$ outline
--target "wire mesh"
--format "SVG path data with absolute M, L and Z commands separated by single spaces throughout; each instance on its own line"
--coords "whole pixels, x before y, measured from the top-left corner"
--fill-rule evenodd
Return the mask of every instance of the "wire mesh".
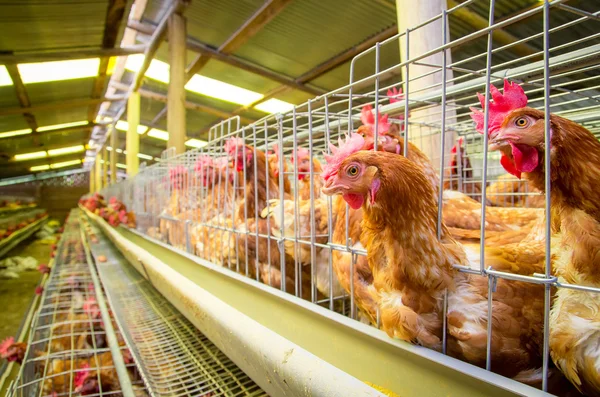
M 12 396 L 41 396 L 55 397 L 75 395 L 112 396 L 123 396 L 111 353 L 107 343 L 105 327 L 101 319 L 97 302 L 98 295 L 104 292 L 95 290 L 81 238 L 78 217 L 78 210 L 73 210 L 68 219 L 57 252 L 49 279 L 44 288 L 40 306 L 32 324 L 26 354 L 17 380 L 12 391 Z M 137 396 L 146 396 L 145 388 L 137 373 L 137 368 L 120 334 L 116 336 Z
M 104 189 L 105 196 L 119 196 L 138 216 L 138 231 L 296 296 L 382 328 L 392 335 L 447 353 L 449 336 L 448 312 L 456 309 L 456 293 L 442 289 L 433 296 L 439 322 L 432 342 L 406 336 L 401 325 L 397 333 L 381 313 L 392 305 L 381 292 L 397 293 L 373 279 L 384 272 L 373 259 L 367 260 L 363 210 L 353 210 L 343 200 L 326 196 L 321 192 L 323 154 L 332 154 L 329 145 L 353 130 L 372 140 L 373 149 L 398 153 L 422 166 L 426 177 L 438 188 L 436 237 L 445 239 L 445 229 L 466 248 L 475 243 L 466 260 L 454 262 L 454 279 L 486 286 L 476 307 L 482 313 L 476 324 L 484 326 L 484 351 L 470 356 L 456 352 L 456 339 L 453 335 L 453 355 L 508 376 L 512 372 L 493 362 L 495 325 L 487 320 L 508 287 L 533 294 L 537 303 L 533 323 L 540 325 L 527 336 L 536 347 L 530 353 L 541 374 L 530 383 L 547 390 L 553 369 L 550 345 L 553 327 L 560 327 L 550 316 L 552 296 L 582 299 L 598 310 L 600 285 L 584 276 L 569 279 L 554 268 L 557 249 L 566 256 L 574 246 L 573 240 L 554 245 L 561 235 L 552 233 L 551 202 L 545 192 L 558 183 L 547 172 L 541 185 L 508 174 L 500 154 L 489 150 L 487 134 L 478 134 L 470 117 L 471 108 L 483 106 L 486 130 L 491 122 L 488 102 L 493 96 L 488 87 L 507 78 L 521 85 L 528 98 L 528 106 L 545 112 L 544 140 L 549 145 L 551 134 L 550 113 L 577 122 L 597 138 L 600 134 L 600 99 L 597 68 L 600 63 L 599 4 L 591 2 L 566 5 L 564 0 L 545 1 L 498 19 L 495 1 L 469 0 L 461 3 L 369 49 L 351 60 L 349 84 L 298 106 L 286 113 L 269 115 L 249 126 L 239 127 L 235 118 L 211 128 L 206 147 L 165 158 L 123 183 Z M 529 274 L 491 267 L 489 249 L 514 243 L 527 244 L 529 250 L 541 250 L 543 258 Z M 457 37 L 449 37 L 448 27 L 473 8 L 487 10 L 487 24 Z M 498 43 L 497 32 L 528 32 L 507 44 Z M 371 75 L 355 74 L 355 65 L 365 62 L 374 66 Z M 420 264 L 406 259 L 401 272 L 388 276 L 396 282 L 409 267 Z M 388 54 L 400 47 L 401 59 L 390 62 Z M 585 321 L 600 324 L 596 309 Z M 483 102 L 477 101 L 477 91 L 482 92 Z M 557 318 L 562 309 L 554 305 Z M 399 227 L 395 236 L 404 235 Z M 597 219 L 590 223 L 597 229 Z
M 91 246 L 95 256 L 103 255 L 108 259 L 98 265 L 99 272 L 115 314 L 123 328 L 123 332 L 141 366 L 142 375 L 148 385 L 151 395 L 156 396 L 191 396 L 195 397 L 240 396 L 263 396 L 267 395 L 238 367 L 200 332 L 141 275 L 136 271 L 108 240 L 101 238 L 100 242 Z M 94 227 L 96 234 L 101 233 Z

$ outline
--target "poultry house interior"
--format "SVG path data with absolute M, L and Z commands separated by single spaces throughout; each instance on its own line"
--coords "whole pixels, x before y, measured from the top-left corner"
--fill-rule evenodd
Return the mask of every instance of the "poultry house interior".
M 24 0 L 0 3 L 0 200 L 0 299 L 6 311 L 0 329 L 0 394 L 12 397 L 113 396 L 117 397 L 318 396 L 600 396 L 600 86 L 600 2 L 577 0 L 325 0 L 97 0 L 92 2 Z

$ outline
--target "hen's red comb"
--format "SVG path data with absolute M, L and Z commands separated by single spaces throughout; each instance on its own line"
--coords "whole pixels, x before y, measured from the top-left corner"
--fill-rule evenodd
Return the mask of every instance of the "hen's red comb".
M 8 337 L 1 342 L 0 345 L 0 357 L 3 358 L 7 358 L 8 356 L 8 350 L 14 343 L 14 337 L 10 336 L 12 337 Z
M 272 151 L 271 155 L 274 156 L 276 161 L 279 162 L 280 150 L 279 145 L 276 143 L 272 145 Z
M 522 87 L 516 83 L 510 82 L 506 79 L 504 81 L 504 91 L 502 95 L 494 85 L 490 85 L 490 90 L 491 98 L 489 105 L 488 136 L 492 136 L 500 127 L 507 114 L 516 109 L 524 108 L 527 105 L 528 99 Z M 484 132 L 484 112 L 480 110 L 471 107 L 471 117 L 476 124 L 476 130 L 483 135 Z M 478 97 L 483 110 L 485 110 L 485 96 L 479 93 Z
M 395 103 L 400 101 L 405 98 L 404 97 L 403 93 L 402 88 L 398 88 L 394 87 L 392 89 L 388 89 L 387 93 L 387 97 L 388 97 L 390 103 Z
M 89 375 L 90 369 L 89 371 L 90 365 L 87 363 L 82 363 L 80 367 L 81 370 L 76 373 L 74 377 L 74 384 L 76 388 L 77 389 L 82 387 L 85 381 Z
M 209 167 L 213 166 L 213 158 L 208 155 L 200 155 L 194 167 L 194 171 L 198 173 L 201 173 L 206 171 Z
M 457 142 L 453 147 L 451 150 L 452 155 L 453 154 L 457 153 L 457 147 L 461 147 L 462 149 L 464 142 L 464 137 L 459 137 L 457 140 Z
M 244 140 L 241 138 L 237 138 L 234 137 L 227 139 L 224 146 L 225 151 L 230 155 L 234 155 L 236 152 L 238 147 L 244 146 Z
M 373 111 L 373 107 L 370 105 L 365 105 L 361 110 L 361 121 L 363 125 L 370 127 L 371 131 L 374 131 L 375 125 L 375 117 Z M 378 130 L 378 134 L 384 134 L 389 131 L 390 125 L 387 114 L 382 116 L 380 112 L 379 117 Z
M 327 180 L 332 176 L 337 173 L 339 167 L 344 160 L 349 156 L 359 151 L 363 148 L 365 141 L 361 134 L 353 133 L 348 137 L 344 143 L 340 137 L 338 141 L 339 147 L 335 147 L 333 144 L 329 143 L 329 147 L 331 151 L 331 155 L 323 154 L 327 164 L 324 168 L 322 175 L 325 180 Z
M 291 162 L 294 163 L 294 158 L 296 157 L 299 159 L 308 158 L 310 157 L 310 153 L 308 149 L 304 148 L 298 148 L 296 152 L 296 155 L 291 157 Z
M 172 181 L 181 176 L 187 174 L 187 169 L 183 166 L 176 166 L 173 168 L 169 169 L 169 174 L 171 181 Z

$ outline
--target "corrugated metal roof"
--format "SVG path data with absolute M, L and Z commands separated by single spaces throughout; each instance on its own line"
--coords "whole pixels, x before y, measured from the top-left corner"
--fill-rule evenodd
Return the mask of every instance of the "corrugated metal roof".
M 7 131 L 17 130 L 29 128 L 22 115 L 9 115 L 0 117 L 0 132 Z
M 233 33 L 263 4 L 264 0 L 220 0 L 218 1 L 192 1 L 185 12 L 188 23 L 187 25 L 188 35 L 202 42 L 218 47 Z M 153 22 L 158 22 L 168 6 L 169 2 L 162 0 L 152 0 L 148 2 L 144 18 Z
M 89 98 L 96 78 L 81 78 L 83 79 L 78 79 L 41 83 L 27 84 L 25 85 L 29 97 L 32 104 L 38 104 L 69 99 Z
M 79 121 L 87 120 L 87 114 L 88 106 L 78 106 L 80 107 L 75 107 L 64 109 L 60 111 L 39 111 L 34 113 L 36 119 L 39 126 L 44 126 L 55 125 L 72 122 Z
M 377 2 L 367 2 L 359 0 L 305 0 L 292 2 L 272 21 L 238 50 L 236 54 L 287 75 L 298 76 L 330 58 L 388 27 L 396 23 L 396 14 L 387 7 Z
M 22 0 L 1 4 L 2 10 L 0 14 L 0 51 L 39 51 L 55 49 L 90 47 L 97 47 L 101 45 L 104 28 L 104 21 L 108 3 L 106 0 L 88 0 L 82 3 L 81 0 Z

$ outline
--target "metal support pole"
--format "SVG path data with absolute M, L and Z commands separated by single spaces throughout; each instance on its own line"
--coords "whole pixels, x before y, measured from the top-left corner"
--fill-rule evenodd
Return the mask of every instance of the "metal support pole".
M 94 193 L 95 191 L 95 168 L 93 165 L 90 169 L 89 174 L 89 189 L 90 193 Z
M 108 186 L 109 182 L 108 175 L 108 152 L 106 146 L 102 149 L 102 158 L 103 162 L 102 165 L 102 181 L 103 187 L 104 187 Z
M 116 151 L 118 143 L 118 134 L 115 128 L 111 126 L 110 144 L 112 148 L 110 155 L 110 183 L 115 184 L 117 180 L 117 170 L 116 166 L 117 160 L 117 153 Z
M 168 92 L 167 128 L 169 133 L 168 148 L 174 147 L 176 154 L 185 153 L 186 119 L 186 111 L 185 104 L 186 98 L 185 89 L 186 77 L 185 73 L 186 61 L 186 20 L 181 14 L 175 13 L 170 16 L 168 23 L 169 52 L 170 78 Z
M 139 165 L 138 152 L 139 154 L 139 136 L 137 132 L 140 120 L 140 96 L 139 92 L 132 92 L 129 97 L 127 108 L 127 115 L 128 129 L 126 137 L 126 166 L 128 179 L 136 175 L 138 171 Z
M 103 188 L 102 183 L 102 175 L 101 160 L 101 156 L 99 151 L 96 155 L 95 160 L 95 185 L 96 191 L 99 191 Z

